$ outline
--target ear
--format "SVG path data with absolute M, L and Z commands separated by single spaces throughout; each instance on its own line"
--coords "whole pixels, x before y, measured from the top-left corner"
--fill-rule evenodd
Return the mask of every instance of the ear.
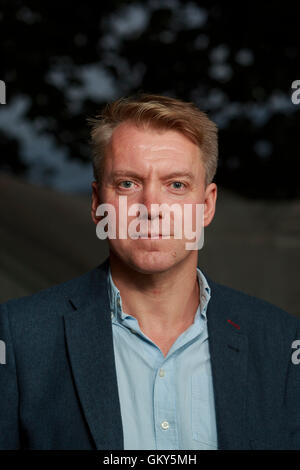
M 206 187 L 205 192 L 205 200 L 204 205 L 205 203 L 204 214 L 204 227 L 208 226 L 211 222 L 213 219 L 215 213 L 217 196 L 217 186 L 215 183 L 211 183 Z
M 101 220 L 101 216 L 97 216 L 96 213 L 97 209 L 100 204 L 99 187 L 99 186 L 98 182 L 94 181 L 92 183 L 92 198 L 91 211 L 91 215 L 93 222 L 97 225 L 100 220 Z

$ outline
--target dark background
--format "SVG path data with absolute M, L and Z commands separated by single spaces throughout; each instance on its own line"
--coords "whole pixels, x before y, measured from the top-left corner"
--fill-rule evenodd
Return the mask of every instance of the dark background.
M 220 190 L 215 220 L 207 230 L 204 248 L 199 253 L 200 268 L 215 280 L 268 300 L 300 317 L 299 271 L 300 251 L 300 190 L 299 177 L 300 161 L 298 147 L 300 116 L 300 106 L 292 103 L 292 81 L 300 79 L 299 34 L 300 6 L 295 2 L 231 2 L 163 0 L 87 2 L 55 1 L 1 1 L 0 5 L 0 42 L 1 46 L 0 79 L 6 82 L 6 104 L 0 106 L 0 216 L 0 300 L 27 294 L 77 275 L 98 264 L 107 254 L 107 244 L 96 239 L 95 230 L 89 218 L 90 181 L 92 177 L 87 117 L 95 115 L 107 101 L 139 91 L 169 95 L 194 102 L 216 122 L 219 128 L 220 150 L 218 171 L 215 180 Z

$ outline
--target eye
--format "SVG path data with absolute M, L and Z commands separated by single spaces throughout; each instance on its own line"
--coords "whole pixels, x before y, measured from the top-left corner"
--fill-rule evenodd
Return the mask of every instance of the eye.
M 133 184 L 133 182 L 129 180 L 122 180 L 124 181 L 120 181 L 118 184 L 118 186 L 120 186 L 125 189 L 130 189 L 133 187 L 129 185 Z M 121 186 L 122 185 L 124 186 Z
M 172 187 L 175 189 L 185 189 L 186 185 L 182 182 L 178 181 L 175 181 L 170 184 L 174 185 L 176 185 Z

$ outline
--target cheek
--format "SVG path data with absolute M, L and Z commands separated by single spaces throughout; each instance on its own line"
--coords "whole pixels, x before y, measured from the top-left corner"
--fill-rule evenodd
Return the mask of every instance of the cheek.
M 199 202 L 195 202 L 194 200 L 187 200 L 181 205 L 181 209 L 172 215 L 172 219 L 174 226 L 174 233 L 179 233 L 180 228 L 181 226 L 182 234 L 183 238 L 190 237 L 191 232 L 195 233 L 203 226 L 204 222 L 204 210 L 205 206 Z
M 203 226 L 204 228 L 204 214 L 205 206 L 204 204 L 196 203 L 198 204 L 194 204 L 188 212 L 185 217 L 185 223 L 187 232 L 188 234 L 191 230 L 193 232 L 197 232 L 202 229 Z
M 199 226 L 199 219 L 203 220 L 203 216 L 205 207 L 205 205 L 199 201 L 201 201 L 200 197 L 195 200 L 195 198 L 187 198 L 179 204 L 177 209 L 171 211 L 171 219 L 175 229 L 175 224 L 180 225 L 184 231 L 186 226 L 188 230 L 196 230 L 196 226 Z

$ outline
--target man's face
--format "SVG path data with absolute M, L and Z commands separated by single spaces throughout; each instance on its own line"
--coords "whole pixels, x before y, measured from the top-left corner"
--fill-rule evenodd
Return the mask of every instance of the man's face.
M 190 256 L 197 258 L 198 250 L 186 250 L 186 243 L 193 241 L 184 237 L 184 226 L 182 225 L 182 238 L 177 240 L 174 236 L 174 218 L 172 210 L 170 214 L 171 222 L 169 239 L 160 238 L 152 239 L 150 233 L 154 224 L 159 223 L 159 233 L 162 234 L 162 221 L 165 216 L 164 210 L 159 212 L 151 209 L 151 204 L 179 204 L 184 215 L 184 204 L 190 204 L 194 215 L 192 227 L 195 231 L 195 212 L 196 204 L 204 204 L 204 227 L 210 223 L 214 215 L 216 198 L 216 185 L 212 183 L 205 188 L 205 173 L 199 148 L 184 135 L 176 131 L 139 128 L 129 122 L 124 122 L 114 130 L 105 158 L 101 188 L 94 181 L 93 188 L 92 216 L 95 223 L 99 222 L 95 211 L 100 203 L 109 203 L 115 208 L 117 238 L 109 240 L 110 250 L 127 265 L 139 272 L 148 273 L 156 273 L 166 271 Z M 141 203 L 147 208 L 148 216 L 146 223 L 148 229 L 149 239 L 139 237 L 133 240 L 129 235 L 126 239 L 118 239 L 120 204 L 119 200 L 120 196 L 126 196 L 128 209 L 132 204 Z M 138 211 L 135 215 L 121 214 L 126 217 L 128 226 L 133 219 L 137 219 Z

